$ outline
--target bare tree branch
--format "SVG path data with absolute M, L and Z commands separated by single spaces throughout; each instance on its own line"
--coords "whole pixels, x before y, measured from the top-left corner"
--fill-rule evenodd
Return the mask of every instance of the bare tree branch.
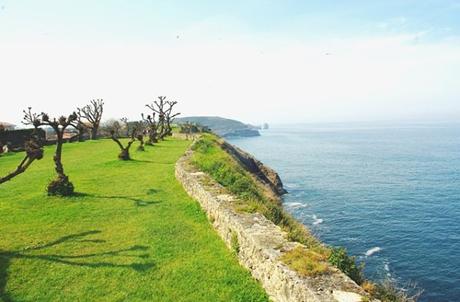
M 127 144 L 126 147 L 124 146 L 116 135 L 114 130 L 111 130 L 111 138 L 119 147 L 121 151 L 117 157 L 121 160 L 131 160 L 129 151 L 131 146 L 135 141 L 136 139 L 136 135 L 138 131 L 138 127 L 134 127 L 131 132 L 130 139 Z
M 70 126 L 77 121 L 78 115 L 74 112 L 67 117 L 62 116 L 57 119 L 56 118 L 50 119 L 49 115 L 45 113 L 36 114 L 31 112 L 31 107 L 29 107 L 27 111 L 23 110 L 25 114 L 23 123 L 26 125 L 33 125 L 36 129 L 41 126 L 48 126 L 52 128 L 56 134 L 57 138 L 55 154 L 53 158 L 55 164 L 55 168 L 58 178 L 50 183 L 48 187 L 48 194 L 53 195 L 69 195 L 73 194 L 73 186 L 68 179 L 64 172 L 64 168 L 62 164 L 62 152 L 63 138 L 66 128 Z
M 24 158 L 18 166 L 15 171 L 12 172 L 5 176 L 0 178 L 0 184 L 10 180 L 16 176 L 26 171 L 26 170 L 35 160 L 39 160 L 43 158 L 43 149 L 42 145 L 37 137 L 33 134 L 30 140 L 26 142 L 25 146 L 26 154 Z
M 89 123 L 88 127 L 91 131 L 91 139 L 97 139 L 97 135 L 101 120 L 102 117 L 104 104 L 103 99 L 99 99 L 95 100 L 94 99 L 90 101 L 90 104 L 78 109 L 78 114 L 81 118 L 86 119 Z

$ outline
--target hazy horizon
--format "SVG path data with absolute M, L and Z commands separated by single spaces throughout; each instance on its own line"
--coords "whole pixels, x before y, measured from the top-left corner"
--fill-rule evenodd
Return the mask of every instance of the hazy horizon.
M 31 105 L 36 112 L 46 111 L 53 115 L 68 114 L 93 99 L 102 98 L 106 101 L 104 119 L 126 117 L 139 120 L 141 112 L 147 112 L 143 106 L 161 94 L 179 102 L 177 109 L 185 116 L 201 115 L 227 117 L 253 124 L 266 122 L 276 124 L 322 122 L 362 122 L 379 121 L 438 122 L 459 120 L 460 114 L 460 0 L 437 1 L 423 0 L 373 2 L 357 1 L 318 3 L 314 1 L 236 1 L 229 3 L 202 1 L 198 4 L 185 1 L 138 1 L 134 3 L 125 1 L 52 1 L 0 0 L 0 99 L 2 103 L 0 121 L 20 124 L 23 109 Z

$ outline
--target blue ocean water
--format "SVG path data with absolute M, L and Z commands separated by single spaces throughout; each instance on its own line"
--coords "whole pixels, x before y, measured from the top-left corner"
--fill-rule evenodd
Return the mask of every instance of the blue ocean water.
M 294 216 L 305 224 L 324 242 L 331 245 L 346 247 L 350 253 L 366 263 L 365 274 L 372 279 L 392 278 L 401 284 L 416 282 L 424 291 L 420 301 L 460 301 L 460 124 L 412 124 L 396 125 L 374 124 L 324 124 L 320 125 L 300 125 L 276 126 L 264 131 L 260 137 L 233 139 L 229 141 L 242 148 L 273 168 L 279 173 L 289 193 L 285 197 L 285 206 Z

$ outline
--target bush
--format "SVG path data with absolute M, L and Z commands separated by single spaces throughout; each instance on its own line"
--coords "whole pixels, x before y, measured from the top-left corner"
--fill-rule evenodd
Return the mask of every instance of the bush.
M 192 146 L 192 150 L 202 153 L 206 153 L 212 148 L 213 142 L 208 139 L 200 139 Z
M 346 249 L 342 247 L 337 248 L 332 248 L 331 253 L 329 257 L 329 262 L 335 266 L 347 275 L 354 281 L 360 285 L 364 282 L 363 272 L 364 264 L 357 265 L 355 257 L 348 255 Z
M 393 280 L 387 280 L 375 285 L 375 291 L 372 296 L 377 299 L 378 299 L 382 302 L 413 302 L 417 301 L 420 296 L 423 292 L 422 290 L 418 288 L 415 284 L 408 284 L 405 289 L 399 288 Z
M 376 284 L 367 280 L 361 284 L 361 287 L 368 293 L 372 296 L 374 296 L 376 292 Z

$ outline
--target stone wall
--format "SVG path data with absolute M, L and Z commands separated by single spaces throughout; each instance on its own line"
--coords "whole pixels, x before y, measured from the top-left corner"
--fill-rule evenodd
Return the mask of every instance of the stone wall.
M 249 270 L 254 278 L 260 282 L 272 300 L 282 302 L 294 301 L 341 302 L 358 302 L 368 295 L 348 277 L 337 269 L 332 266 L 327 274 L 314 277 L 302 277 L 279 260 L 282 253 L 290 250 L 300 244 L 287 241 L 287 234 L 260 214 L 241 213 L 234 210 L 232 202 L 236 197 L 225 193 L 224 189 L 203 172 L 198 171 L 190 165 L 189 161 L 192 151 L 188 151 L 176 164 L 176 177 L 182 184 L 187 193 L 199 202 L 213 226 L 229 248 L 235 249 L 235 239 L 239 240 L 236 252 L 241 264 Z

